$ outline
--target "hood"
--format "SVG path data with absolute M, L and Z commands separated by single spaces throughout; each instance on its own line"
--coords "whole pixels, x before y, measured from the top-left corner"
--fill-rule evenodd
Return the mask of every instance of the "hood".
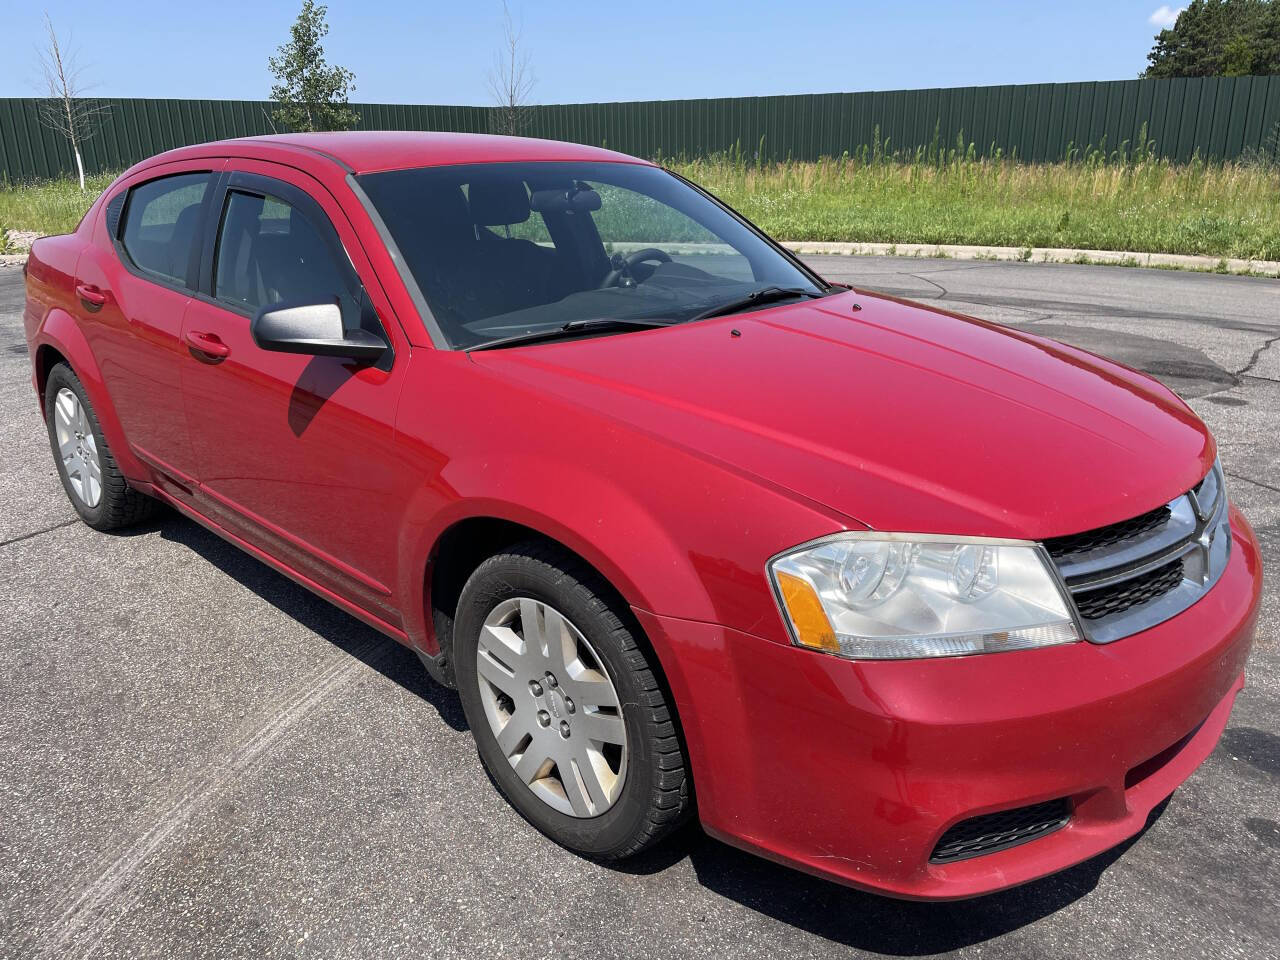
M 1202 423 L 1171 391 L 1144 375 L 1080 350 L 1009 328 L 860 291 L 672 328 L 474 353 L 473 362 L 649 434 L 752 473 L 874 529 L 1039 539 L 1125 520 L 1171 500 L 1197 483 L 1213 461 L 1215 443 Z

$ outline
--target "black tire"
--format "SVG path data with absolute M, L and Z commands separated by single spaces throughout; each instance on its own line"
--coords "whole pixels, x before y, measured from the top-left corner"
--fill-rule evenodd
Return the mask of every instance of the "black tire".
M 534 541 L 514 546 L 482 563 L 467 581 L 460 595 L 454 631 L 454 664 L 461 701 L 483 764 L 506 798 L 526 820 L 557 843 L 580 854 L 606 860 L 624 859 L 648 848 L 682 823 L 691 810 L 690 781 L 673 711 L 646 648 L 638 642 L 629 612 L 602 578 L 580 559 L 550 544 Z M 487 616 L 503 601 L 524 596 L 555 607 L 581 631 L 597 655 L 617 693 L 626 730 L 628 759 L 620 794 L 604 814 L 580 819 L 560 812 L 540 800 L 518 776 L 499 747 L 483 708 L 477 675 L 477 641 Z
M 66 363 L 58 363 L 51 369 L 46 382 L 44 397 L 47 429 L 54 460 L 67 497 L 83 521 L 92 528 L 102 531 L 121 529 L 152 517 L 161 505 L 156 500 L 131 488 L 119 469 L 103 434 L 95 412 L 79 379 Z M 91 429 L 101 471 L 101 497 L 94 506 L 87 505 L 75 491 L 59 452 L 55 414 L 56 400 L 61 389 L 68 389 L 76 395 Z

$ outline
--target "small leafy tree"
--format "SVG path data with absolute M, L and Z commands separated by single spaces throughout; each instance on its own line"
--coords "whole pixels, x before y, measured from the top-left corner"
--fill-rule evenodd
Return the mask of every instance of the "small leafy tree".
M 359 115 L 349 107 L 349 95 L 354 89 L 355 73 L 341 66 L 328 66 L 321 41 L 329 31 L 326 20 L 327 6 L 304 0 L 302 8 L 292 27 L 290 41 L 279 47 L 276 55 L 269 59 L 270 69 L 278 82 L 272 88 L 270 97 L 280 105 L 272 112 L 274 121 L 289 129 L 304 132 L 350 129 L 358 123 Z
M 39 51 L 39 61 L 47 97 L 39 101 L 38 114 L 40 122 L 66 140 L 73 154 L 81 191 L 85 190 L 84 166 L 81 151 L 82 144 L 96 133 L 107 110 L 106 106 L 95 99 L 84 97 L 76 52 L 71 49 L 63 49 L 49 15 L 45 13 L 47 45 Z

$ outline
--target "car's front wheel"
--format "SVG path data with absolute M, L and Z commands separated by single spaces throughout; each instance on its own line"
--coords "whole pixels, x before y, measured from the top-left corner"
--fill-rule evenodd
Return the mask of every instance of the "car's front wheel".
M 72 505 L 86 524 L 98 530 L 107 531 L 127 526 L 150 517 L 159 506 L 158 502 L 130 487 L 117 465 L 80 380 L 66 363 L 58 363 L 50 370 L 45 387 L 45 410 L 50 443 L 61 481 Z
M 686 765 L 672 710 L 654 668 L 606 583 L 582 561 L 553 546 L 531 541 L 488 559 L 475 571 L 462 590 L 454 630 L 454 660 L 461 700 L 483 763 L 506 797 L 528 821 L 561 845 L 587 855 L 616 860 L 637 853 L 657 841 L 682 821 L 691 806 Z

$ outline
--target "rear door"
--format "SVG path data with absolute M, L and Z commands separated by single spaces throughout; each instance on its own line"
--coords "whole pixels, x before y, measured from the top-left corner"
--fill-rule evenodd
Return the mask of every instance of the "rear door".
M 201 293 L 187 310 L 183 334 L 201 361 L 190 365 L 184 375 L 185 406 L 199 468 L 201 508 L 225 527 L 319 584 L 398 628 L 402 622 L 391 599 L 401 515 L 413 484 L 402 468 L 394 434 L 396 405 L 410 350 L 344 213 L 321 185 L 289 167 L 236 160 L 215 202 L 210 246 L 201 269 Z M 331 302 L 338 299 L 348 327 L 361 326 L 383 337 L 391 347 L 377 366 L 344 359 L 262 351 L 253 341 L 249 324 L 256 309 L 275 303 Z M 215 352 L 201 354 L 199 344 Z
M 149 466 L 182 485 L 169 491 L 184 498 L 195 473 L 195 455 L 188 435 L 180 384 L 182 367 L 192 361 L 181 336 L 183 316 L 197 283 L 203 233 L 210 213 L 222 160 L 173 164 L 143 172 L 118 187 L 108 202 L 92 243 L 86 246 L 77 263 L 77 294 L 83 328 L 130 447 Z

